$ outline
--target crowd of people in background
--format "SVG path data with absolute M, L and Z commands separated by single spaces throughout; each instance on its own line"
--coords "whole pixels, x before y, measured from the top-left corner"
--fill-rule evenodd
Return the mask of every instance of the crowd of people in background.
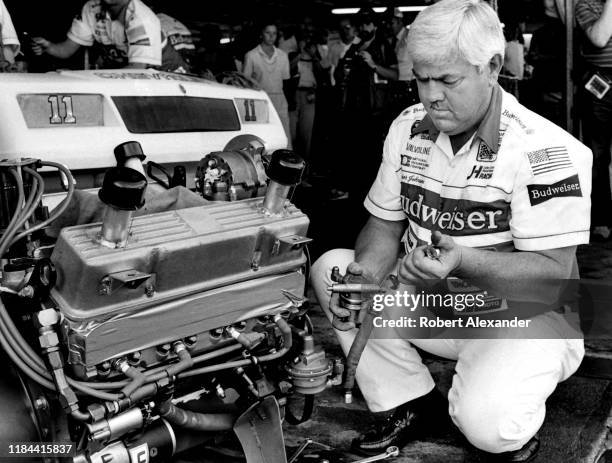
M 376 173 L 384 138 L 391 122 L 402 110 L 418 102 L 418 93 L 406 44 L 410 24 L 398 8 L 388 8 L 383 14 L 364 7 L 355 15 L 327 18 L 325 24 L 318 24 L 309 16 L 302 17 L 299 24 L 289 24 L 268 18 L 258 23 L 254 20 L 221 28 L 219 24 L 209 24 L 199 31 L 191 30 L 177 18 L 149 7 L 146 0 L 87 0 L 74 19 L 63 41 L 52 41 L 45 37 L 31 37 L 25 32 L 15 31 L 9 12 L 0 0 L 1 47 L 0 70 L 5 72 L 41 70 L 39 59 L 52 57 L 54 67 L 74 67 L 74 61 L 63 66 L 64 60 L 83 48 L 87 50 L 80 67 L 85 69 L 129 67 L 192 73 L 212 80 L 261 88 L 268 93 L 286 132 L 291 147 L 310 162 L 305 187 L 318 178 L 326 178 L 330 199 L 363 198 Z M 559 125 L 564 125 L 563 90 L 565 83 L 565 3 L 557 0 L 543 0 L 544 14 L 537 29 L 525 40 L 525 23 L 516 13 L 505 21 L 506 55 L 499 83 L 530 108 Z M 595 190 L 601 200 L 594 204 L 594 224 L 603 238 L 609 238 L 612 224 L 606 211 L 610 202 L 610 140 L 600 138 L 609 131 L 596 129 L 609 122 L 611 91 L 603 100 L 585 93 L 584 106 L 594 110 L 586 111 L 585 136 L 595 152 Z M 612 32 L 612 0 L 576 0 L 577 29 L 584 44 L 583 70 L 612 79 L 612 63 L 607 63 L 611 41 L 595 43 L 589 31 L 600 16 Z

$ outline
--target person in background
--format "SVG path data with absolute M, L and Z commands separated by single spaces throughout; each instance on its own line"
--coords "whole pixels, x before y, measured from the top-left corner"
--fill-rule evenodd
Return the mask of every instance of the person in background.
M 392 9 L 392 16 L 390 21 L 391 29 L 394 35 L 394 48 L 397 59 L 398 80 L 389 82 L 391 95 L 390 100 L 394 106 L 393 117 L 406 108 L 419 102 L 417 86 L 412 70 L 413 62 L 407 50 L 408 27 L 405 27 L 403 13 L 397 8 Z
M 502 70 L 502 73 L 522 80 L 524 76 L 525 56 L 525 47 L 522 32 L 518 23 L 509 23 L 505 25 L 504 34 L 506 42 L 504 62 Z
M 526 60 L 529 66 L 533 68 L 531 77 L 523 88 L 525 90 L 521 97 L 529 107 L 539 114 L 560 126 L 564 124 L 563 105 L 563 94 L 565 83 L 565 27 L 559 18 L 555 9 L 546 8 L 545 13 L 544 24 L 534 32 L 532 38 Z
M 170 44 L 181 56 L 190 67 L 193 67 L 193 63 L 195 52 L 195 45 L 193 41 L 193 37 L 191 31 L 182 23 L 176 19 L 164 13 L 158 13 L 157 16 L 160 21 L 161 30 Z
M 188 70 L 188 66 L 162 33 L 160 21 L 150 8 L 140 0 L 89 0 L 84 5 L 80 14 L 75 17 L 64 42 L 54 43 L 42 37 L 32 37 L 32 50 L 35 55 L 47 54 L 57 58 L 65 59 L 70 57 L 82 46 L 90 47 L 94 45 L 98 54 L 97 67 L 106 68 L 147 68 L 152 67 L 167 71 Z
M 280 49 L 289 55 L 292 53 L 295 53 L 299 51 L 298 43 L 297 39 L 295 35 L 295 26 L 289 25 L 282 29 L 282 36 L 279 40 L 278 48 Z
M 506 40 L 504 61 L 499 80 L 500 85 L 507 91 L 511 93 L 518 99 L 519 97 L 519 82 L 524 78 L 525 58 L 525 51 L 524 40 L 520 26 L 517 22 L 506 22 L 504 29 L 504 35 Z
M 389 99 L 389 81 L 397 79 L 397 59 L 394 51 L 389 43 L 378 30 L 378 19 L 375 12 L 369 8 L 363 8 L 355 18 L 359 25 L 360 43 L 350 45 L 336 67 L 334 77 L 337 86 L 339 97 L 338 137 L 341 142 L 338 155 L 343 158 L 340 162 L 343 175 L 352 200 L 359 202 L 365 195 L 373 179 L 376 167 L 380 160 L 379 155 L 386 130 L 385 123 L 392 108 Z
M 295 111 L 289 114 L 295 119 L 291 122 L 295 129 L 293 143 L 294 149 L 307 161 L 310 173 L 311 148 L 312 136 L 315 113 L 315 109 L 317 82 L 316 75 L 321 65 L 321 59 L 316 44 L 313 40 L 300 40 L 298 45 L 300 50 L 296 58 L 297 82 L 297 86 L 295 96 Z
M 358 35 L 356 28 L 350 17 L 345 17 L 340 20 L 339 26 L 340 40 L 339 42 L 335 42 L 330 46 L 329 53 L 329 60 L 331 65 L 330 70 L 330 77 L 332 85 L 336 84 L 334 77 L 334 72 L 339 62 L 344 56 L 348 49 L 353 45 L 359 44 L 361 40 Z
M 7 68 L 14 64 L 16 55 L 20 52 L 20 43 L 9 13 L 3 1 L 0 0 L 0 17 L 1 39 L 1 49 L 2 55 L 1 59 L 9 65 L 2 67 Z
M 266 23 L 261 29 L 260 44 L 245 55 L 242 73 L 256 81 L 263 90 L 267 92 L 279 116 L 288 139 L 288 147 L 292 148 L 291 135 L 287 100 L 284 93 L 284 82 L 290 78 L 289 60 L 287 54 L 275 46 L 277 38 L 277 26 L 273 23 Z
M 591 91 L 585 89 L 585 102 L 584 121 L 585 137 L 593 152 L 592 228 L 592 238 L 598 240 L 610 239 L 612 223 L 611 165 L 612 135 L 612 68 L 612 0 L 579 0 L 575 7 L 576 19 L 585 36 L 582 49 L 582 54 L 587 66 L 586 82 L 592 81 L 596 85 L 591 85 Z
M 329 121 L 334 123 L 336 130 L 329 130 L 330 134 L 327 154 L 330 176 L 330 200 L 343 200 L 348 198 L 348 179 L 344 170 L 346 159 L 344 144 L 344 133 L 342 129 L 345 125 L 346 116 L 341 109 L 341 103 L 343 91 L 344 73 L 341 73 L 341 79 L 340 84 L 336 81 L 335 77 L 338 66 L 348 50 L 353 46 L 358 45 L 361 41 L 358 35 L 356 26 L 353 19 L 349 16 L 339 19 L 339 32 L 340 40 L 332 43 L 329 48 L 328 59 L 329 79 L 330 85 L 328 106 L 331 114 Z
M 212 76 L 217 76 L 222 73 L 236 71 L 236 65 L 233 59 L 230 47 L 221 43 L 222 33 L 220 27 L 215 24 L 207 24 L 201 30 L 199 46 L 193 60 L 193 66 L 194 72 L 200 75 L 211 77 Z

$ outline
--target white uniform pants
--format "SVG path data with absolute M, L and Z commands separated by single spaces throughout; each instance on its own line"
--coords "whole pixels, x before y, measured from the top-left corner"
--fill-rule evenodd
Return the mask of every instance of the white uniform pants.
M 357 369 L 356 378 L 369 408 L 373 412 L 388 410 L 428 393 L 435 386 L 432 377 L 411 343 L 429 353 L 457 361 L 455 373 L 449 393 L 449 413 L 453 421 L 472 444 L 487 452 L 498 453 L 520 449 L 536 432 L 544 422 L 546 400 L 558 384 L 576 371 L 584 355 L 583 339 L 422 339 L 409 342 L 403 339 L 370 339 L 364 351 Z M 312 283 L 321 306 L 330 320 L 328 287 L 331 283 L 330 274 L 332 266 L 338 266 L 343 274 L 347 265 L 354 260 L 354 251 L 345 249 L 336 249 L 328 252 L 319 258 L 312 268 Z M 357 330 L 343 332 L 335 330 L 339 342 L 346 356 Z M 538 323 L 537 316 L 531 323 Z

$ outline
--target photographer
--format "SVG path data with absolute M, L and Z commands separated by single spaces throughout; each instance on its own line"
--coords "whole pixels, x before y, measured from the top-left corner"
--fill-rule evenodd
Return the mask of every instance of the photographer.
M 343 144 L 343 150 L 350 159 L 344 159 L 343 167 L 345 179 L 352 197 L 358 201 L 362 200 L 374 177 L 374 172 L 381 159 L 373 153 L 379 153 L 386 129 L 384 125 L 385 117 L 388 110 L 388 81 L 397 79 L 397 60 L 393 49 L 386 39 L 379 35 L 375 13 L 371 9 L 363 8 L 358 14 L 356 20 L 359 25 L 359 43 L 352 43 L 339 62 L 335 70 L 334 77 L 338 90 L 340 115 L 339 120 L 338 135 Z
M 581 50 L 589 71 L 587 77 L 592 84 L 587 86 L 585 98 L 584 125 L 585 137 L 593 152 L 592 233 L 594 239 L 605 240 L 610 238 L 612 223 L 612 202 L 610 169 L 611 165 L 612 138 L 610 128 L 612 124 L 612 92 L 610 88 L 612 82 L 612 0 L 579 0 L 576 6 L 576 20 L 586 36 Z

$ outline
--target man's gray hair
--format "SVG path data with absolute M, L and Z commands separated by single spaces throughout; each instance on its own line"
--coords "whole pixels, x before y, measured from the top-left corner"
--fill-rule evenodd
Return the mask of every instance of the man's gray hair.
M 463 58 L 471 64 L 477 66 L 481 69 L 497 54 L 504 58 L 505 42 L 501 24 L 496 13 L 486 2 L 479 0 L 442 0 L 420 12 L 410 27 L 408 38 L 408 51 L 413 61 L 433 65 L 442 65 L 458 58 Z

